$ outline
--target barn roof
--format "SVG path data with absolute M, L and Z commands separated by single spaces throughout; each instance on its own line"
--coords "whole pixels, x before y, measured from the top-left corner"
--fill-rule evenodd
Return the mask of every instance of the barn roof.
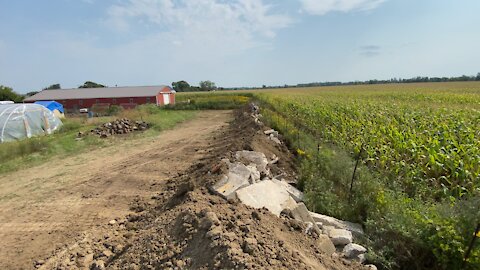
M 158 86 L 149 86 L 127 87 L 116 87 L 94 88 L 61 89 L 55 90 L 44 90 L 32 96 L 25 99 L 25 101 L 54 100 L 79 99 L 106 98 L 138 97 L 144 97 L 155 96 L 166 87 L 169 87 L 164 85 Z M 172 91 L 171 89 L 168 90 Z

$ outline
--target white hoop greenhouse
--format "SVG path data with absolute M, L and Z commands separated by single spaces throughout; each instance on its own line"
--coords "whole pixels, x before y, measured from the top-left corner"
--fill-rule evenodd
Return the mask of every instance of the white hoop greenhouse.
M 0 106 L 0 143 L 28 138 L 33 136 L 50 134 L 61 127 L 62 123 L 53 113 L 42 105 L 32 104 L 4 104 Z

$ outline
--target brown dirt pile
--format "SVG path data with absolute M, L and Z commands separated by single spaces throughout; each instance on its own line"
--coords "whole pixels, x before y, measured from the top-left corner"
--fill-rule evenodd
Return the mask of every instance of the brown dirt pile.
M 158 186 L 158 193 L 149 201 L 139 199 L 131 203 L 131 207 L 136 213 L 121 219 L 114 220 L 84 235 L 83 239 L 63 250 L 46 262 L 40 261 L 37 267 L 47 269 L 198 269 L 364 269 L 361 265 L 345 260 L 326 255 L 321 238 L 305 234 L 305 225 L 283 215 L 279 218 L 264 209 L 252 209 L 236 201 L 227 201 L 209 192 L 208 186 L 218 180 L 223 171 L 222 158 L 232 158 L 237 150 L 250 150 L 262 152 L 269 158 L 274 155 L 280 159 L 271 169 L 273 175 L 282 174 L 288 179 L 295 179 L 295 172 L 290 153 L 284 145 L 277 145 L 270 140 L 248 115 L 242 112 L 237 112 L 236 119 L 227 131 L 219 132 L 209 150 L 210 155 L 196 163 L 187 171 Z

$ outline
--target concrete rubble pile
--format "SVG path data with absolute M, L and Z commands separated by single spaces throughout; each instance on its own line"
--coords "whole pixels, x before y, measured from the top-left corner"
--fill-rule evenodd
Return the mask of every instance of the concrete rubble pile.
M 261 116 L 259 106 L 253 103 L 250 103 L 250 111 L 251 111 L 250 115 L 253 119 L 256 124 L 260 126 L 264 124 L 260 121 Z
M 282 144 L 281 140 L 279 138 L 279 132 L 273 129 L 269 129 L 269 130 L 264 131 L 264 134 L 268 136 L 270 140 L 271 140 L 277 144 Z
M 262 116 L 260 112 L 259 106 L 251 102 L 250 107 L 250 111 L 251 111 L 250 115 L 253 119 L 256 124 L 260 126 L 263 126 L 263 122 L 260 120 Z M 280 145 L 282 142 L 279 137 L 279 132 L 273 129 L 269 129 L 264 131 L 264 134 L 268 136 L 270 140 L 271 140 L 275 143 Z
M 96 128 L 91 130 L 91 134 L 99 135 L 101 138 L 105 138 L 111 135 L 118 134 L 126 134 L 135 131 L 143 131 L 149 128 L 149 124 L 143 121 L 133 121 L 126 118 L 121 118 L 123 119 L 118 119 L 111 122 L 107 122 Z
M 264 153 L 251 151 L 237 151 L 233 163 L 228 159 L 222 159 L 228 169 L 221 179 L 210 188 L 213 192 L 228 200 L 238 200 L 247 206 L 259 209 L 265 208 L 278 217 L 286 216 L 291 218 L 288 222 L 292 229 L 305 228 L 304 233 L 317 237 L 319 246 L 330 255 L 342 257 L 346 259 L 364 263 L 365 259 L 366 248 L 354 243 L 354 239 L 362 236 L 364 232 L 360 224 L 344 221 L 328 216 L 309 211 L 303 202 L 304 198 L 303 193 L 288 183 L 272 176 L 268 167 L 279 161 L 277 157 L 273 156 L 270 162 Z M 264 134 L 278 139 L 278 131 L 268 130 Z M 258 116 L 258 108 L 253 115 Z M 260 121 L 257 117 L 253 117 L 255 121 Z M 373 265 L 368 265 L 373 269 L 377 268 Z
M 272 177 L 269 167 L 272 164 L 263 153 L 251 151 L 237 151 L 233 163 L 228 158 L 221 161 L 226 164 L 227 172 L 210 189 L 215 193 L 228 200 L 238 200 L 246 205 L 257 209 L 266 208 L 273 214 L 279 217 L 286 215 L 292 218 L 296 223 L 293 227 L 304 225 L 306 234 L 315 234 L 323 250 L 330 251 L 328 255 L 339 256 L 362 263 L 365 262 L 366 249 L 358 244 L 353 243 L 354 239 L 363 235 L 363 230 L 360 224 L 344 221 L 328 216 L 309 211 L 303 202 L 304 194 L 295 187 L 284 181 Z

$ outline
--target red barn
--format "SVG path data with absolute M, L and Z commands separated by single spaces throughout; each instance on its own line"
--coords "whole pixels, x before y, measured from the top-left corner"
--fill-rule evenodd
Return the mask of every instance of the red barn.
M 24 100 L 25 102 L 46 101 L 54 100 L 62 104 L 65 109 L 71 112 L 76 112 L 82 108 L 90 108 L 96 104 L 105 106 L 118 105 L 127 108 L 132 108 L 142 104 L 155 104 L 158 106 L 170 104 L 175 104 L 175 91 L 168 86 L 142 86 L 138 87 L 116 87 L 94 88 L 63 89 L 53 90 L 44 90 Z

